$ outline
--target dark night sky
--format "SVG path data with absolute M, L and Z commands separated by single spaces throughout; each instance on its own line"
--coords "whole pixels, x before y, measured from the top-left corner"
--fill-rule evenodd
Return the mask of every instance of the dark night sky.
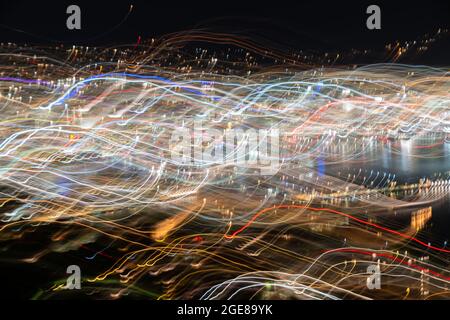
M 201 27 L 213 31 L 221 31 L 260 36 L 300 49 L 310 48 L 319 49 L 344 49 L 352 47 L 366 47 L 381 46 L 392 40 L 412 40 L 427 32 L 434 31 L 439 27 L 449 27 L 450 15 L 450 0 L 441 0 L 414 2 L 402 0 L 392 1 L 330 1 L 310 0 L 282 1 L 278 0 L 269 2 L 236 0 L 218 1 L 185 1 L 155 0 L 139 1 L 77 1 L 28 1 L 16 0 L 0 2 L 0 41 L 25 42 L 48 44 L 53 43 L 100 45 L 109 45 L 123 43 L 135 43 L 139 35 L 144 38 L 155 37 L 168 33 Z M 66 7 L 71 4 L 78 4 L 82 11 L 82 31 L 70 31 L 66 29 Z M 378 4 L 382 10 L 382 30 L 368 31 L 365 26 L 367 15 L 365 11 L 369 4 Z M 135 5 L 133 11 L 122 25 L 113 29 L 125 16 L 131 4 Z M 18 29 L 24 32 L 12 31 Z

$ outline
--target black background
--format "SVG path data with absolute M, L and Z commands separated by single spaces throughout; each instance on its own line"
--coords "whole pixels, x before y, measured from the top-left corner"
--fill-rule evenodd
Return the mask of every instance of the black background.
M 332 1 L 308 0 L 286 1 L 282 0 L 264 1 L 238 1 L 234 0 L 218 1 L 153 1 L 93 1 L 31 1 L 16 0 L 0 2 L 0 41 L 5 42 L 49 44 L 56 43 L 66 44 L 107 45 L 136 43 L 139 35 L 143 39 L 160 36 L 168 33 L 199 28 L 210 31 L 228 32 L 269 39 L 296 48 L 329 49 L 327 48 L 342 49 L 381 46 L 388 42 L 398 40 L 413 40 L 425 33 L 435 31 L 439 28 L 448 28 L 450 19 L 450 0 L 439 0 L 415 2 L 402 0 L 396 1 Z M 371 4 L 378 4 L 381 8 L 382 30 L 367 30 L 366 25 L 366 8 Z M 81 9 L 82 30 L 67 30 L 66 25 L 66 8 L 71 4 L 78 4 Z M 123 20 L 130 8 L 130 3 L 134 6 L 132 12 L 122 24 L 117 25 Z

